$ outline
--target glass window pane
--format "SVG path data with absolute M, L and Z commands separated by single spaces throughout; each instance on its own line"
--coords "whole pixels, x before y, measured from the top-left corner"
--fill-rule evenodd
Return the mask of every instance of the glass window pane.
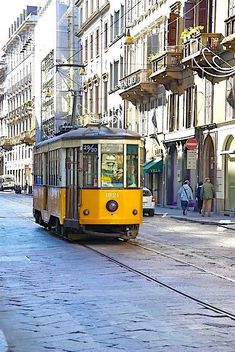
M 126 174 L 127 180 L 127 187 L 137 187 L 138 185 L 138 145 L 127 145 L 127 176 Z
M 101 186 L 104 187 L 114 187 L 123 188 L 124 184 L 123 165 L 123 145 L 120 145 L 108 144 L 106 145 L 102 145 L 101 168 Z
M 90 187 L 94 188 L 98 187 L 98 145 L 96 144 L 86 144 L 84 145 L 83 146 L 83 186 L 86 187 Z

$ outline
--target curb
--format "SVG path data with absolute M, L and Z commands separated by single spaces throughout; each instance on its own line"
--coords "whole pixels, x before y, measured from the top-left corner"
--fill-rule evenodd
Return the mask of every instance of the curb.
M 177 215 L 172 215 L 166 212 L 167 213 L 155 213 L 156 216 L 162 216 L 166 217 L 167 216 L 174 219 L 182 221 L 186 221 L 190 222 L 199 223 L 207 225 L 225 226 L 234 225 L 235 225 L 235 223 L 234 221 L 220 220 L 216 220 L 210 219 L 212 220 L 206 219 L 200 219 L 194 218 L 184 217 Z
M 8 348 L 8 346 L 5 336 L 1 330 L 0 331 L 0 352 L 7 352 Z

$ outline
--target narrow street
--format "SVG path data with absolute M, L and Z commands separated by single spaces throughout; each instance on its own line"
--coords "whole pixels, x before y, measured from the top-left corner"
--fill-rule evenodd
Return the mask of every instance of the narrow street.
M 32 197 L 8 192 L 0 192 L 1 215 L 0 220 L 0 329 L 4 332 L 10 352 L 26 352 L 61 351 L 74 352 L 87 351 L 110 352 L 139 351 L 166 352 L 199 351 L 233 352 L 235 348 L 234 330 L 235 326 L 235 309 L 234 290 L 235 282 L 234 259 L 235 232 L 213 225 L 204 225 L 157 216 L 153 218 L 145 217 L 139 235 L 135 241 L 127 242 L 94 238 L 75 243 L 68 242 L 55 236 L 34 223 L 32 215 Z

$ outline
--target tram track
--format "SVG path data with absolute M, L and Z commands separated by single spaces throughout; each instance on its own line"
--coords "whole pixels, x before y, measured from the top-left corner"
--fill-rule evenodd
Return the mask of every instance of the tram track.
M 104 253 L 94 248 L 90 245 L 84 244 L 79 244 L 82 245 L 82 246 L 107 259 L 111 262 L 131 272 L 148 280 L 168 289 L 169 290 L 174 292 L 184 297 L 189 299 L 194 302 L 195 302 L 204 308 L 214 312 L 215 313 L 219 314 L 220 317 L 226 317 L 232 320 L 235 320 L 235 314 L 233 314 L 233 313 L 206 302 L 176 288 L 154 277 L 134 268 L 133 267 L 122 262 L 116 259 L 111 256 Z M 142 246 L 138 246 L 138 243 L 137 246 L 141 248 L 146 250 L 147 249 Z
M 165 253 L 158 250 L 147 247 L 136 242 L 135 243 L 128 242 L 132 245 L 138 247 L 150 252 L 155 253 L 162 256 L 180 263 L 194 268 L 199 270 L 200 271 L 217 277 L 225 280 L 230 281 L 235 283 L 235 279 L 230 278 L 226 276 L 218 274 L 218 273 L 205 269 L 202 267 L 189 262 L 182 259 L 177 258 L 171 255 Z

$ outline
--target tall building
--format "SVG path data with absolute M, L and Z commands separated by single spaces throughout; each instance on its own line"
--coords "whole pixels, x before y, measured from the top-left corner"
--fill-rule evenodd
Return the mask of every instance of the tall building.
M 35 106 L 37 130 L 37 141 L 49 138 L 60 131 L 66 125 L 73 123 L 78 114 L 74 108 L 74 101 L 77 109 L 80 95 L 81 85 L 79 78 L 79 68 L 80 70 L 79 59 L 78 40 L 75 36 L 78 26 L 78 20 L 77 9 L 74 5 L 75 0 L 48 0 L 39 13 L 39 19 L 35 31 Z M 75 112 L 75 116 L 71 115 Z
M 34 105 L 34 28 L 37 22 L 38 7 L 34 6 L 27 6 L 25 10 L 16 19 L 9 29 L 9 37 L 3 48 L 4 54 L 4 61 L 6 68 L 4 86 L 4 107 L 2 111 L 2 117 L 4 121 L 2 125 L 3 129 L 0 145 L 4 151 L 4 160 L 3 173 L 15 175 L 16 183 L 21 186 L 27 185 L 32 186 L 32 146 L 34 142 L 35 130 L 33 109 Z
M 234 50 L 234 1 L 224 1 L 222 9 L 217 0 L 163 1 L 153 1 L 151 7 L 147 1 L 127 3 L 130 33 L 134 36 L 134 44 L 130 44 L 129 55 L 125 60 L 133 77 L 132 84 L 128 83 L 121 93 L 122 97 L 128 101 L 127 120 L 137 119 L 136 124 L 143 122 L 146 117 L 146 151 L 145 178 L 148 185 L 157 192 L 158 202 L 164 205 L 176 206 L 178 202 L 177 191 L 183 180 L 189 179 L 194 190 L 199 181 L 203 180 L 205 176 L 209 176 L 216 187 L 216 200 L 213 208 L 218 211 L 235 211 L 234 183 L 235 165 L 233 160 L 234 140 L 234 75 L 235 71 Z M 152 91 L 149 95 L 144 94 L 143 76 L 138 78 L 133 67 L 136 62 L 145 65 L 149 62 L 150 66 L 147 77 Z M 162 177 L 159 156 L 159 151 L 162 156 L 163 162 Z M 136 56 L 138 51 L 145 54 L 137 60 Z M 148 56 L 146 60 L 146 51 Z
M 125 21 L 124 5 L 124 1 L 104 0 L 94 1 L 80 0 L 75 3 L 79 11 L 79 27 L 76 34 L 81 43 L 80 51 L 81 55 L 81 60 L 85 67 L 83 74 L 82 95 L 82 111 L 81 122 L 84 124 L 94 121 L 107 123 L 112 127 L 125 127 L 125 122 L 123 118 L 124 112 L 124 103 L 119 94 L 120 88 L 120 79 L 122 79 L 124 72 L 124 63 L 123 59 L 124 55 Z

